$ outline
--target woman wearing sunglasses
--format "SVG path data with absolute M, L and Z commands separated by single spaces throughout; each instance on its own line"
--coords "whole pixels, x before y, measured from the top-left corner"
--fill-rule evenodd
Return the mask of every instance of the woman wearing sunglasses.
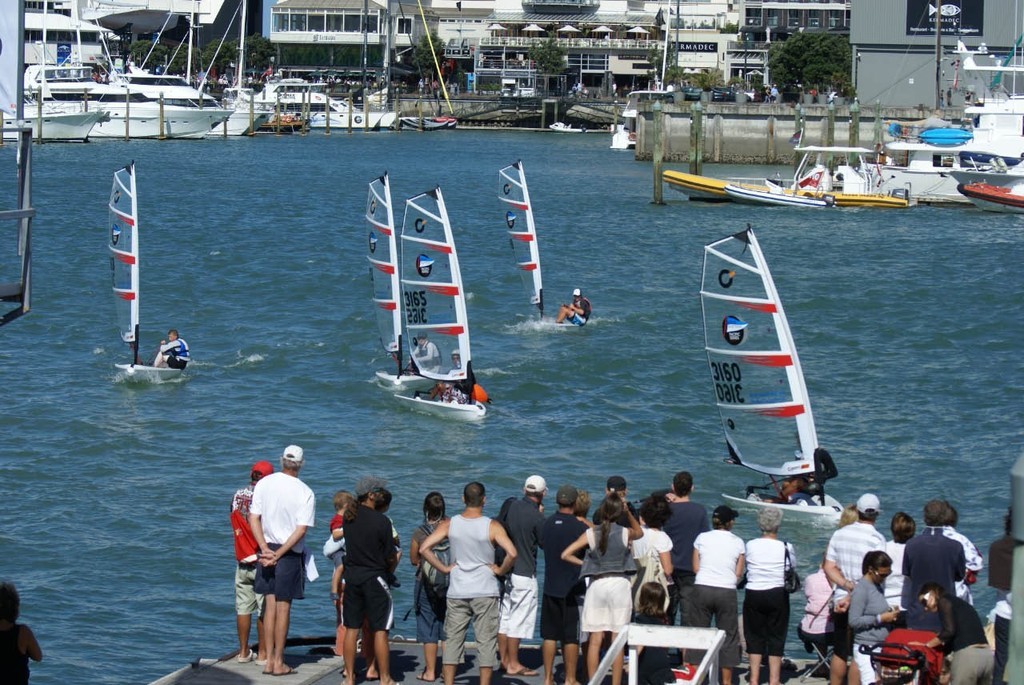
M 862 645 L 873 646 L 883 642 L 889 634 L 891 627 L 899 617 L 899 607 L 890 607 L 884 592 L 885 579 L 891 574 L 892 559 L 886 552 L 877 550 L 866 553 L 862 565 L 862 577 L 856 584 L 851 594 L 849 610 L 849 625 L 854 635 L 853 640 L 854 644 L 853 657 L 859 669 L 861 685 L 869 685 L 877 681 L 870 655 L 862 653 L 860 649 Z

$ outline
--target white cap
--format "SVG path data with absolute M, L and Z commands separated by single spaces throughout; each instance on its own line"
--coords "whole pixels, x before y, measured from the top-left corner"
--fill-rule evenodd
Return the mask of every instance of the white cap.
M 300 446 L 294 445 L 290 445 L 283 451 L 282 459 L 301 465 L 304 461 L 304 450 Z
M 573 290 L 573 296 L 581 296 L 581 290 L 578 288 L 577 288 Z
M 538 475 L 531 475 L 526 481 L 524 487 L 524 491 L 528 493 L 542 493 L 546 492 L 547 488 L 545 479 Z
M 857 502 L 857 509 L 860 513 L 867 514 L 876 514 L 880 512 L 880 502 L 878 496 L 868 493 L 860 497 Z

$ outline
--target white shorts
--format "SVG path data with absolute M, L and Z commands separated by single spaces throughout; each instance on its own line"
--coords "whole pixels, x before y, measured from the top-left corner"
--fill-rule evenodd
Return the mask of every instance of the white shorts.
M 860 675 L 860 683 L 863 685 L 869 685 L 876 682 L 877 680 L 874 668 L 872 664 L 870 655 L 861 653 L 860 649 L 860 645 L 855 643 L 852 648 L 853 652 L 853 659 L 858 667 Z
M 528 577 L 512 574 L 510 583 L 506 584 L 505 592 L 502 598 L 500 610 L 499 633 L 511 638 L 524 639 L 533 639 L 538 609 L 538 585 L 535 577 Z

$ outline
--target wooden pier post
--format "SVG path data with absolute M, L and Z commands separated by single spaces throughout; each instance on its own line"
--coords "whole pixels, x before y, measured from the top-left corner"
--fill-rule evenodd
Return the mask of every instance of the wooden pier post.
M 849 132 L 849 147 L 859 147 L 860 133 L 860 121 L 859 104 L 855 99 L 849 106 L 850 117 Z
M 126 104 L 124 121 L 125 127 L 125 141 L 128 141 L 130 138 L 130 127 L 129 123 L 130 119 L 130 94 L 126 90 L 125 97 L 125 104 Z
M 775 146 L 776 138 L 776 125 L 777 121 L 774 115 L 769 115 L 766 124 L 766 139 L 767 145 L 765 159 L 765 163 L 771 164 L 776 162 L 776 150 Z
M 353 133 L 353 111 L 354 105 L 352 96 L 351 91 L 349 91 L 346 102 L 347 102 L 348 119 L 347 128 L 349 134 Z
M 826 131 L 826 146 L 835 146 L 835 107 L 834 103 L 828 103 L 827 106 Z
M 37 134 L 37 144 L 42 144 L 43 140 L 43 109 L 42 88 L 37 99 L 37 113 L 38 117 Z
M 663 196 L 662 168 L 663 152 L 663 126 L 664 118 L 661 101 L 659 100 L 653 103 L 653 145 L 652 149 L 653 177 L 654 186 L 652 204 L 664 205 Z
M 255 121 L 254 102 L 255 94 L 251 93 L 249 97 L 249 117 L 248 136 L 254 136 L 256 132 L 255 127 Z
M 701 103 L 698 101 L 691 106 L 691 121 L 689 145 L 689 164 L 688 169 L 690 174 L 702 175 L 703 155 L 703 142 L 702 129 L 703 109 Z
M 883 122 L 881 116 L 881 108 L 880 101 L 876 100 L 875 107 L 875 115 L 873 129 L 873 144 L 877 150 L 881 148 L 877 147 L 883 143 Z
M 795 131 L 794 136 L 798 138 L 797 148 L 798 147 L 808 144 L 808 141 L 804 140 L 804 132 L 805 124 L 802 104 L 798 102 L 795 106 L 794 111 L 794 121 Z M 794 168 L 800 163 L 801 153 L 794 151 L 792 161 Z
M 165 131 L 165 119 L 164 96 L 162 91 L 159 96 L 159 120 L 158 118 L 160 132 L 159 133 L 158 139 L 163 140 L 166 138 Z

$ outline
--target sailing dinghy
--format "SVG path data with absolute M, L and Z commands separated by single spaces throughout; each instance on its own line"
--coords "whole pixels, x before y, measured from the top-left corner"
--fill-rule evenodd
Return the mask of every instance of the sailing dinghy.
M 499 170 L 498 198 L 508 206 L 505 213 L 505 222 L 517 269 L 520 273 L 530 303 L 538 308 L 539 314 L 543 319 L 543 292 L 539 250 L 535 223 L 523 166 L 521 160 Z M 520 211 L 525 220 L 520 222 Z
M 456 248 L 441 189 L 437 188 L 407 199 L 401 236 L 400 281 L 410 356 L 415 358 L 417 346 L 422 349 L 423 336 L 427 337 L 426 346 L 433 348 L 432 363 L 419 363 L 418 368 L 420 375 L 454 388 L 464 395 L 465 402 L 428 397 L 425 393 L 418 392 L 411 396 L 396 394 L 399 399 L 413 404 L 418 410 L 458 420 L 473 421 L 482 419 L 487 414 L 486 406 L 472 398 L 475 382 L 472 366 L 466 300 Z
M 399 281 L 397 241 L 388 175 L 385 173 L 370 183 L 365 216 L 368 230 L 368 257 L 373 293 L 373 299 L 382 347 L 392 357 L 396 364 L 395 372 L 377 371 L 376 376 L 379 382 L 391 387 L 429 387 L 434 382 L 420 375 L 408 371 L 403 363 L 402 349 L 403 341 L 403 313 L 400 307 L 401 286 Z
M 838 474 L 827 451 L 819 447 L 807 390 L 790 328 L 774 283 L 754 233 L 749 229 L 705 246 L 701 296 L 708 363 L 729 456 L 726 460 L 766 475 L 769 481 L 766 485 L 747 487 L 745 498 L 723 495 L 732 504 L 757 508 L 776 508 L 830 523 L 837 523 L 843 505 L 823 491 L 825 482 Z M 802 502 L 788 504 L 781 500 L 782 482 L 793 477 L 803 477 L 810 485 Z
M 139 301 L 139 223 L 134 162 L 114 173 L 111 193 L 108 204 L 109 244 L 112 285 L 121 340 L 128 344 L 131 350 L 132 360 L 130 364 L 116 364 L 116 368 L 134 380 L 158 382 L 179 378 L 183 370 L 166 367 L 156 367 L 140 363 L 139 352 L 140 322 Z

